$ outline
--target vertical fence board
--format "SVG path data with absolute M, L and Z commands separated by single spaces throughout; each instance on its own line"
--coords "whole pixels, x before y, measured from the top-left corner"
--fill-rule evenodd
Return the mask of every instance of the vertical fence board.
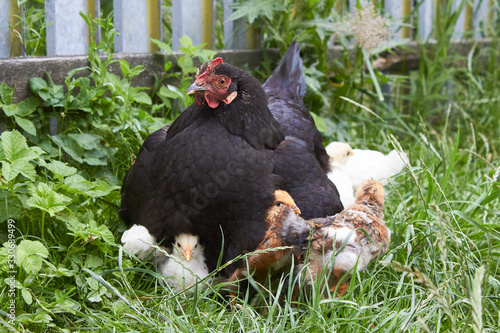
M 467 20 L 466 13 L 466 6 L 463 6 L 461 10 L 460 9 L 461 2 L 458 1 L 453 3 L 453 10 L 456 11 L 460 10 L 460 12 L 456 23 L 454 29 L 452 36 L 453 41 L 454 40 L 458 40 L 463 38 L 466 30 L 466 24 Z
M 488 25 L 492 23 L 489 22 L 489 16 L 490 12 L 495 12 L 490 0 L 474 0 L 473 17 L 472 19 L 473 23 L 473 29 L 475 33 L 475 38 L 483 38 L 488 36 Z
M 202 39 L 205 44 L 205 47 L 209 49 L 214 49 L 214 27 L 215 19 L 214 21 L 215 5 L 215 1 L 211 0 L 203 0 L 203 19 L 202 17 L 203 27 L 202 29 L 203 33 Z
M 115 52 L 132 53 L 146 53 L 150 51 L 149 46 L 149 38 L 147 18 L 147 5 L 145 1 L 137 1 L 113 0 L 114 20 L 115 28 L 119 34 L 115 38 Z
M 203 41 L 203 0 L 172 0 L 172 44 L 174 50 L 178 50 L 181 45 L 179 41 L 184 34 L 190 37 L 194 45 L 200 45 Z
M 46 30 L 47 52 L 47 56 L 66 55 L 80 55 L 87 54 L 88 40 L 88 28 L 85 22 L 78 13 L 80 12 L 87 13 L 87 0 L 46 0 L 45 5 L 47 27 Z
M 11 7 L 11 0 L 0 0 L 0 58 L 5 58 L 10 56 L 11 43 L 10 40 L 10 31 L 9 27 Z
M 233 21 L 228 21 L 227 19 L 233 12 L 231 6 L 234 2 L 234 0 L 224 0 L 224 43 L 225 49 L 245 49 L 247 44 L 246 39 L 247 30 L 246 28 L 245 19 L 243 18 Z
M 419 35 L 422 40 L 427 40 L 430 36 L 432 32 L 434 20 L 435 12 L 434 0 L 423 0 L 418 8 L 418 25 Z
M 87 10 L 88 16 L 92 18 L 92 19 L 99 18 L 100 18 L 100 0 L 88 0 L 87 3 Z M 89 35 L 89 39 L 88 41 L 90 45 L 90 39 L 94 37 L 96 44 L 99 44 L 101 40 L 101 31 L 100 26 L 96 25 L 96 32 L 94 36 Z
M 162 28 L 161 5 L 162 0 L 147 0 L 147 17 L 149 37 L 157 39 L 162 41 Z M 161 49 L 153 42 L 149 41 L 150 52 L 156 52 Z
M 393 21 L 393 26 L 391 27 L 392 39 L 399 40 L 403 38 L 409 38 L 408 28 L 401 26 L 405 17 L 408 13 L 406 12 L 409 5 L 409 1 L 405 0 L 400 1 L 385 1 L 384 6 L 386 11 L 392 15 Z

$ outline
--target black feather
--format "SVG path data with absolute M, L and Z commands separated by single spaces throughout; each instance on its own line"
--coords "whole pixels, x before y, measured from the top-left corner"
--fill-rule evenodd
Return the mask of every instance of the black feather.
M 329 157 L 323 145 L 321 133 L 317 129 L 313 118 L 305 106 L 302 99 L 305 94 L 306 88 L 306 82 L 302 71 L 303 65 L 299 50 L 299 45 L 294 39 L 278 66 L 273 73 L 263 85 L 263 87 L 269 99 L 269 108 L 274 117 L 277 119 L 281 126 L 283 133 L 288 136 L 293 136 L 305 141 L 310 149 L 313 151 L 320 165 L 327 174 L 330 170 Z

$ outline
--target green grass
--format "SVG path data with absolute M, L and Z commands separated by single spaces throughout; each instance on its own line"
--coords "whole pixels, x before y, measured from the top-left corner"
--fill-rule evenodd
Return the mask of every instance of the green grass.
M 26 332 L 151 332 L 479 332 L 496 332 L 500 330 L 500 151 L 500 96 L 497 37 L 489 48 L 472 52 L 468 58 L 448 53 L 449 44 L 444 42 L 433 48 L 423 45 L 419 71 L 393 74 L 373 73 L 378 81 L 392 86 L 383 103 L 377 98 L 369 75 L 362 70 L 363 60 L 359 55 L 356 63 L 348 63 L 347 57 L 329 64 L 328 71 L 338 73 L 334 82 L 345 81 L 342 87 L 332 86 L 327 77 L 313 70 L 315 54 L 305 51 L 303 55 L 311 81 L 318 91 L 309 90 L 306 100 L 309 109 L 315 113 L 326 142 L 339 139 L 349 141 L 351 146 L 387 152 L 395 148 L 408 154 L 411 163 L 386 187 L 385 219 L 392 232 L 392 241 L 387 254 L 365 271 L 354 273 L 349 291 L 343 298 L 321 297 L 317 289 L 311 295 L 292 291 L 298 277 L 287 274 L 255 292 L 241 293 L 240 307 L 234 308 L 218 291 L 225 286 L 220 284 L 206 290 L 199 288 L 192 292 L 176 293 L 168 288 L 152 263 L 144 263 L 123 253 L 119 240 L 124 228 L 116 212 L 119 202 L 119 184 L 146 135 L 175 116 L 171 92 L 157 88 L 158 94 L 150 99 L 129 84 L 142 68 L 131 69 L 122 63 L 127 79 L 121 80 L 107 72 L 108 59 L 101 63 L 93 57 L 91 78 L 100 84 L 96 87 L 84 79 L 67 81 L 68 92 L 50 82 L 32 81 L 35 98 L 14 107 L 9 100 L 10 88 L 0 85 L 0 106 L 8 117 L 7 128 L 19 130 L 23 135 L 2 136 L 0 155 L 2 162 L 2 181 L 0 189 L 0 235 L 2 243 L 8 240 L 8 217 L 15 221 L 16 245 L 23 251 L 13 269 L 9 267 L 7 244 L 0 252 L 0 313 L 1 331 Z M 49 116 L 58 118 L 61 134 L 56 138 L 48 136 Z M 12 298 L 15 302 L 17 322 L 9 327 L 7 312 Z M 173 73 L 185 82 L 192 68 L 186 65 L 182 73 Z M 15 271 L 15 290 L 9 288 L 10 269 Z M 193 49 L 186 59 L 204 55 Z M 6 169 L 7 164 L 18 168 L 18 175 Z M 111 33 L 106 43 L 113 43 Z M 85 147 L 78 144 L 87 139 Z

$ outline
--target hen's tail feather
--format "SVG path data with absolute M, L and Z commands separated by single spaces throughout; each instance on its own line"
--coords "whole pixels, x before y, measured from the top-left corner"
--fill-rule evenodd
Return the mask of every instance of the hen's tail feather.
M 296 93 L 301 97 L 304 97 L 306 90 L 306 82 L 302 71 L 303 65 L 299 50 L 299 45 L 294 38 L 292 43 L 283 57 L 280 63 L 274 71 L 272 75 L 267 79 L 263 86 L 265 90 L 278 88 L 287 89 Z

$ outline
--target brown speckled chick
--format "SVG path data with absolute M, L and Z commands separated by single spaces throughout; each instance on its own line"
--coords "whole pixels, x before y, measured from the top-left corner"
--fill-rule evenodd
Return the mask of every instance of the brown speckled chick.
M 257 282 L 263 282 L 269 274 L 273 275 L 280 271 L 284 267 L 291 263 L 293 259 L 292 248 L 288 249 L 271 251 L 265 251 L 248 257 L 247 262 L 241 265 L 232 275 L 229 281 L 234 283 L 230 286 L 231 291 L 230 294 L 234 301 L 235 292 L 238 286 L 238 281 L 248 276 L 250 270 L 250 274 Z M 260 251 L 268 249 L 274 249 L 280 247 L 291 246 L 285 242 L 280 238 L 281 221 L 286 220 L 295 219 L 304 220 L 297 216 L 300 212 L 293 199 L 286 191 L 276 190 L 274 193 L 275 200 L 273 205 L 268 209 L 266 219 L 268 224 L 268 228 L 262 241 L 259 245 L 256 251 Z
M 364 270 L 370 262 L 386 253 L 390 240 L 390 231 L 383 220 L 384 216 L 382 211 L 384 200 L 384 191 L 383 186 L 380 182 L 372 180 L 365 180 L 357 190 L 355 204 L 335 216 L 330 226 L 321 229 L 321 236 L 312 239 L 308 270 L 305 277 L 307 285 L 311 283 L 323 274 L 328 276 L 328 286 L 332 292 L 336 291 L 339 296 L 344 296 L 349 286 L 349 278 L 355 265 L 359 271 Z M 345 244 L 344 248 L 338 253 L 337 252 Z M 348 273 L 348 277 L 342 279 Z
M 300 248 L 302 252 L 301 258 L 304 262 L 308 244 L 311 243 L 310 251 L 305 276 L 306 285 L 311 285 L 325 274 L 330 291 L 335 292 L 341 297 L 345 294 L 349 286 L 349 279 L 356 265 L 358 271 L 364 270 L 370 262 L 386 253 L 390 240 L 391 233 L 385 224 L 382 210 L 384 201 L 384 191 L 383 186 L 380 182 L 372 180 L 365 180 L 357 190 L 355 204 L 334 216 L 309 220 L 302 223 L 295 221 L 283 221 L 281 231 L 283 240 Z M 314 228 L 314 232 L 309 237 L 311 224 Z

